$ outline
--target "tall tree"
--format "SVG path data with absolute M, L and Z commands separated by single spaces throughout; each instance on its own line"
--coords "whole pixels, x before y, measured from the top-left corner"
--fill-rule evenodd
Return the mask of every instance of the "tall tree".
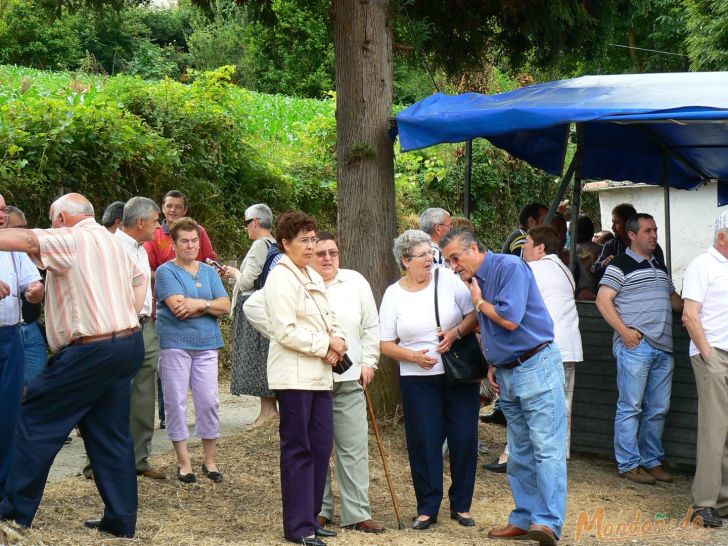
M 396 231 L 396 224 L 392 144 L 388 136 L 389 119 L 392 114 L 392 34 L 387 0 L 333 0 L 334 43 L 335 47 L 337 103 L 336 111 L 337 127 L 338 221 L 339 244 L 347 264 L 367 277 L 372 286 L 376 300 L 380 301 L 386 287 L 399 277 L 391 252 L 392 241 Z M 397 368 L 392 365 L 380 366 L 373 394 L 380 411 L 393 411 L 398 397 Z

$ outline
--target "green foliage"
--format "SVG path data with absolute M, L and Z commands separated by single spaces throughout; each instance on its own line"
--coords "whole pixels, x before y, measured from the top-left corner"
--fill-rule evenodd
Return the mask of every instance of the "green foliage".
M 75 68 L 83 55 L 81 44 L 75 30 L 79 18 L 73 15 L 59 19 L 49 19 L 43 9 L 36 2 L 30 1 L 13 1 L 8 4 L 3 14 L 0 14 L 0 64 L 17 64 L 39 68 L 54 69 Z
M 190 26 L 191 32 L 186 38 L 192 65 L 196 70 L 213 70 L 224 65 L 234 65 L 239 74 L 242 68 L 245 51 L 245 20 L 243 11 L 231 0 L 218 0 L 211 5 L 209 17 L 199 12 L 191 19 Z
M 688 31 L 687 46 L 691 59 L 691 68 L 695 70 L 728 70 L 728 3 L 718 0 L 690 0 L 685 3 L 687 11 L 687 25 Z
M 29 220 L 36 225 L 47 225 L 47 207 L 57 194 L 67 191 L 80 191 L 99 208 L 114 200 L 142 194 L 158 200 L 172 187 L 190 195 L 193 215 L 206 226 L 220 255 L 240 257 L 249 244 L 241 222 L 245 208 L 255 202 L 265 201 L 277 212 L 291 208 L 303 208 L 318 217 L 324 226 L 335 226 L 334 169 L 326 118 L 333 118 L 333 104 L 301 99 L 287 105 L 295 111 L 285 123 L 271 124 L 267 133 L 247 124 L 252 117 L 237 115 L 242 110 L 274 113 L 283 108 L 284 97 L 268 97 L 231 86 L 232 67 L 198 75 L 190 86 L 167 79 L 152 84 L 131 76 L 77 80 L 21 69 L 0 66 L 0 185 L 7 200 L 27 211 Z M 261 125 L 266 123 L 261 114 L 253 118 Z
M 544 173 L 513 157 L 482 139 L 476 139 L 473 143 L 473 159 L 471 193 L 471 219 L 485 244 L 490 248 L 499 250 L 507 236 L 518 225 L 518 214 L 522 206 L 531 201 L 550 202 L 556 187 L 553 176 Z M 465 166 L 465 145 L 446 144 L 423 150 L 397 154 L 397 172 L 395 176 L 398 216 L 401 220 L 419 213 L 427 207 L 438 206 L 450 211 L 454 215 L 461 215 L 464 201 L 462 191 Z
M 243 80 L 247 85 L 262 92 L 281 93 L 298 96 L 319 97 L 334 88 L 334 51 L 330 15 L 330 0 L 312 0 L 305 2 L 294 0 L 271 0 L 269 15 L 272 20 L 265 23 L 255 19 L 250 22 L 246 38 L 247 54 Z

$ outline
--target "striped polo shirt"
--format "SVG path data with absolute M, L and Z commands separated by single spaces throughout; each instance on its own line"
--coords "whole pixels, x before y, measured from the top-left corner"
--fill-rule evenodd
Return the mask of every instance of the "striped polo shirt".
M 134 306 L 133 283 L 143 282 L 144 274 L 116 238 L 92 218 L 86 218 L 71 228 L 34 229 L 40 244 L 40 266 L 48 270 L 46 281 L 46 330 L 50 347 L 55 353 L 79 337 L 112 333 L 139 326 L 139 322 Z
M 628 248 L 625 253 L 617 256 L 610 262 L 600 282 L 600 286 L 607 286 L 617 291 L 614 303 L 617 311 L 625 325 L 641 332 L 646 340 L 655 348 L 672 353 L 672 308 L 670 298 L 675 289 L 665 267 L 653 256 L 649 261 Z M 614 344 L 621 339 L 615 331 Z

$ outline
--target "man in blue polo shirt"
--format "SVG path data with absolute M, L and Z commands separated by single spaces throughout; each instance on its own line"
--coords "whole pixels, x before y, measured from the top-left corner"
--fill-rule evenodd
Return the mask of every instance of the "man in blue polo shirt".
M 446 261 L 470 288 L 472 298 L 478 312 L 483 350 L 490 367 L 487 377 L 494 389 L 500 391 L 501 407 L 508 421 L 508 441 L 510 452 L 507 470 L 515 505 L 506 527 L 489 531 L 488 537 L 498 539 L 530 538 L 542 545 L 554 546 L 561 533 L 566 513 L 566 407 L 563 387 L 565 379 L 560 353 L 553 341 L 553 324 L 530 269 L 522 259 L 512 255 L 496 254 L 486 250 L 471 231 L 456 229 L 441 238 L 440 245 Z
M 672 311 L 682 311 L 683 301 L 676 291 L 665 267 L 655 256 L 657 245 L 657 228 L 653 217 L 648 214 L 634 214 L 626 221 L 626 231 L 631 243 L 626 252 L 615 257 L 608 265 L 600 282 L 596 305 L 604 318 L 614 330 L 613 351 L 616 358 L 618 398 L 615 418 L 614 437 L 615 455 L 620 475 L 636 483 L 654 485 L 656 481 L 671 482 L 673 478 L 662 466 L 665 456 L 662 441 L 666 415 L 669 409 L 673 368 L 672 329 Z

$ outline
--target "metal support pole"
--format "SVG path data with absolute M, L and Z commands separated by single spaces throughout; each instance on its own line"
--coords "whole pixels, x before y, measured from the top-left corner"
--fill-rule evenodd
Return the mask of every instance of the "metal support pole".
M 578 148 L 565 174 L 562 179 L 559 187 L 552 201 L 544 223 L 546 225 L 550 224 L 557 210 L 559 204 L 563 198 L 574 174 L 577 164 L 580 164 L 581 151 Z
M 463 213 L 465 217 L 469 219 L 471 214 L 470 207 L 470 194 L 472 178 L 472 139 L 466 141 L 466 164 L 463 194 Z
M 669 274 L 672 275 L 671 260 L 671 233 L 670 210 L 670 199 L 669 168 L 669 149 L 663 148 L 662 166 L 663 170 L 662 174 L 663 178 L 663 194 L 665 226 L 665 234 L 666 238 L 664 251 L 666 263 L 665 265 Z
M 580 212 L 581 198 L 582 174 L 581 176 L 582 166 L 581 161 L 583 141 L 583 133 L 581 124 L 576 123 L 576 137 L 577 149 L 572 164 L 575 164 L 574 177 L 572 212 L 570 227 L 571 244 L 569 258 L 569 267 L 573 275 L 576 276 L 576 265 L 577 255 L 576 251 L 577 243 L 577 230 L 578 220 Z

